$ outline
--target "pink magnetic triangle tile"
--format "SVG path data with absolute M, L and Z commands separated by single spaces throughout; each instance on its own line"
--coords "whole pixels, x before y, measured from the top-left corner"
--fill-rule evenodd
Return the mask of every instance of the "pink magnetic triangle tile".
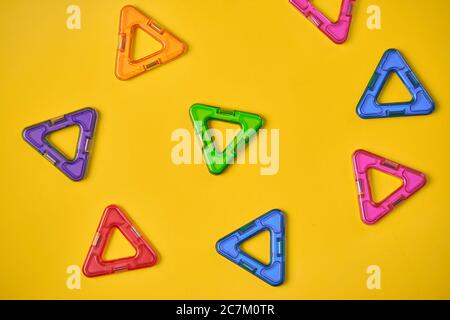
M 353 155 L 353 161 L 354 171 L 358 192 L 358 200 L 361 213 L 361 217 L 364 223 L 369 224 L 373 224 L 393 210 L 399 203 L 413 195 L 426 184 L 426 177 L 423 173 L 391 161 L 364 150 L 357 150 Z M 403 185 L 393 192 L 381 202 L 377 203 L 373 200 L 368 174 L 368 169 L 376 169 L 399 178 L 403 180 Z
M 328 18 L 319 10 L 313 5 L 311 0 L 289 0 L 295 7 L 329 38 L 337 44 L 342 44 L 347 40 L 352 17 L 352 10 L 355 0 L 342 0 L 339 17 L 337 21 L 333 22 Z

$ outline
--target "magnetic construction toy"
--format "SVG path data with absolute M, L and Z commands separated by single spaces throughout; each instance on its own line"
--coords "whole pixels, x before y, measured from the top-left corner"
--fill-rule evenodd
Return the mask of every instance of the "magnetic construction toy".
M 86 108 L 62 116 L 33 125 L 24 129 L 22 134 L 24 139 L 69 178 L 75 181 L 83 179 L 86 173 L 93 136 L 96 123 L 98 116 L 96 111 L 91 108 Z M 73 160 L 68 159 L 50 144 L 47 138 L 49 134 L 76 124 L 80 129 L 80 133 L 78 141 L 76 154 Z
M 105 210 L 86 258 L 83 268 L 83 272 L 87 277 L 92 277 L 110 274 L 121 271 L 131 270 L 153 266 L 157 261 L 157 256 L 155 252 L 149 244 L 137 230 L 118 206 L 114 205 L 110 205 Z M 136 252 L 135 256 L 105 261 L 102 257 L 113 228 L 118 228 L 134 248 Z
M 283 212 L 277 209 L 273 209 L 258 218 L 226 236 L 217 242 L 216 248 L 219 253 L 231 261 L 273 286 L 281 285 L 284 281 L 285 277 L 285 217 Z M 240 245 L 247 240 L 265 230 L 270 231 L 270 263 L 266 265 L 253 258 L 240 249 Z
M 328 18 L 313 5 L 310 0 L 289 0 L 291 4 L 292 4 L 302 13 L 318 28 L 330 39 L 337 44 L 342 44 L 347 40 L 352 18 L 352 10 L 355 0 L 343 0 L 340 11 L 338 20 L 334 23 Z
M 236 156 L 241 147 L 249 142 L 250 138 L 255 135 L 263 124 L 262 118 L 255 114 L 237 111 L 226 111 L 216 107 L 199 104 L 193 104 L 190 109 L 190 114 L 194 127 L 195 132 L 199 139 L 202 145 L 204 157 L 209 171 L 214 174 L 220 174 Z M 221 152 L 217 151 L 212 134 L 208 128 L 208 120 L 219 120 L 239 124 L 242 130 L 236 135 L 231 143 Z
M 381 157 L 363 150 L 357 150 L 353 155 L 354 172 L 358 191 L 358 197 L 362 220 L 367 224 L 373 224 L 390 212 L 401 202 L 405 200 L 411 196 L 426 184 L 426 178 L 424 174 Z M 368 174 L 368 169 L 376 169 L 399 178 L 403 180 L 403 185 L 393 192 L 380 203 L 376 203 L 372 197 Z
M 184 53 L 188 47 L 185 44 L 168 31 L 161 26 L 153 19 L 148 17 L 132 6 L 125 6 L 121 11 L 119 35 L 119 43 L 117 51 L 116 68 L 116 77 L 121 80 L 126 80 L 141 74 L 145 72 L 175 59 Z M 140 28 L 151 36 L 156 40 L 161 43 L 162 49 L 141 59 L 135 60 L 132 59 L 132 44 L 135 34 L 137 28 Z
M 427 115 L 433 112 L 435 104 L 430 96 L 418 79 L 410 67 L 406 62 L 399 51 L 395 49 L 390 49 L 385 52 L 370 81 L 357 107 L 357 114 L 362 118 L 382 118 L 400 116 Z M 382 104 L 378 102 L 378 97 L 383 88 L 388 77 L 392 72 L 396 73 L 402 81 L 412 96 L 412 100 L 407 102 L 389 103 Z
M 218 253 L 272 286 L 281 285 L 285 280 L 286 243 L 285 224 L 285 213 L 275 208 L 219 240 L 215 245 Z M 357 114 L 362 118 L 383 118 L 395 116 L 424 115 L 433 112 L 435 103 L 397 49 L 390 49 L 385 52 L 357 106 Z M 425 174 L 363 150 L 357 150 L 352 157 L 362 221 L 367 224 L 374 224 L 393 210 L 401 202 L 410 197 L 426 184 Z M 85 108 L 68 114 L 27 127 L 23 131 L 23 138 L 68 177 L 77 182 L 85 177 L 98 114 L 93 108 Z M 156 252 L 137 230 L 130 220 L 118 206 L 110 205 L 105 209 L 84 263 L 83 272 L 87 277 L 94 277 L 122 271 L 150 267 L 158 261 Z M 187 46 L 155 21 L 132 6 L 124 6 L 121 11 L 115 75 L 119 80 L 127 80 L 175 59 L 186 51 Z M 190 116 L 194 126 L 194 130 L 201 143 L 204 157 L 208 170 L 214 174 L 220 174 L 237 156 L 239 151 L 245 147 L 263 125 L 263 120 L 260 115 L 239 111 L 229 111 L 203 104 L 193 104 L 190 109 Z M 356 0 L 343 0 L 338 20 L 333 23 L 308 0 L 290 0 L 291 3 L 335 43 L 340 44 L 347 40 L 352 17 L 352 9 Z M 371 168 L 402 179 L 403 184 L 380 202 L 375 202 L 372 196 L 368 173 Z M 69 160 L 48 141 L 48 135 L 56 131 L 75 125 L 80 128 L 76 154 L 73 160 Z M 389 75 L 394 72 L 399 76 L 412 96 L 412 101 L 383 104 L 378 103 L 379 95 Z M 241 244 L 263 231 L 270 231 L 270 264 L 264 264 L 249 255 L 241 249 Z M 134 256 L 105 261 L 103 257 L 111 233 L 115 228 L 119 230 L 137 251 Z M 216 120 L 239 124 L 242 128 L 223 151 L 218 151 L 208 125 L 210 120 Z M 162 49 L 138 60 L 132 60 L 133 41 L 138 27 L 162 44 Z

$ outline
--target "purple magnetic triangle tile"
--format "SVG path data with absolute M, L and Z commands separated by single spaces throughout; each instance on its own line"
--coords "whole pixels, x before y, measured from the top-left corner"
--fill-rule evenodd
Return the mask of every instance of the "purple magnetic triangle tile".
M 57 118 L 45 121 L 31 126 L 24 129 L 22 134 L 24 139 L 39 152 L 57 167 L 61 171 L 72 180 L 77 181 L 82 180 L 85 176 L 88 163 L 91 141 L 92 140 L 98 116 L 96 110 L 92 108 L 85 108 Z M 68 159 L 58 151 L 47 141 L 47 136 L 51 133 L 74 125 L 79 126 L 80 130 L 77 147 L 76 154 L 73 160 Z

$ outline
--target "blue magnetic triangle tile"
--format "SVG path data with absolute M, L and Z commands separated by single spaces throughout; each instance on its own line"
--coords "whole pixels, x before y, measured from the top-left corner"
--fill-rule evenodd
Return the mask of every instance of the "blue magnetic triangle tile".
M 31 126 L 24 129 L 22 134 L 24 139 L 34 148 L 44 156 L 69 178 L 75 181 L 78 181 L 84 178 L 88 162 L 91 142 L 93 136 L 98 115 L 94 109 L 90 108 L 85 108 L 57 118 L 45 121 Z M 69 160 L 51 145 L 47 139 L 48 135 L 54 132 L 74 125 L 79 126 L 80 130 L 75 158 L 73 160 Z
M 273 286 L 281 285 L 285 279 L 285 217 L 282 211 L 274 209 L 226 236 L 217 242 L 216 249 L 221 255 Z M 241 250 L 240 246 L 244 242 L 259 233 L 266 230 L 270 232 L 270 263 L 266 265 L 260 262 Z
M 370 81 L 364 93 L 357 106 L 357 113 L 360 117 L 365 119 L 374 118 L 382 118 L 400 116 L 427 115 L 434 111 L 435 106 L 434 102 L 403 57 L 399 51 L 395 49 L 390 49 L 385 52 Z M 386 103 L 379 103 L 378 98 L 389 76 L 393 71 L 397 74 L 412 96 L 412 100 L 408 102 Z

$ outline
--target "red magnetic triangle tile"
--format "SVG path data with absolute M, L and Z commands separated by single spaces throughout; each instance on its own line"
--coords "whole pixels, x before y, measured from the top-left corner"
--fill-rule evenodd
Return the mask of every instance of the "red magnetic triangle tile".
M 149 244 L 140 234 L 119 207 L 114 205 L 109 205 L 105 210 L 86 258 L 83 268 L 83 272 L 86 276 L 91 277 L 105 275 L 120 271 L 131 270 L 153 266 L 157 261 L 157 257 L 156 253 Z M 134 248 L 137 252 L 134 256 L 105 261 L 102 257 L 113 228 L 118 228 L 121 232 Z

